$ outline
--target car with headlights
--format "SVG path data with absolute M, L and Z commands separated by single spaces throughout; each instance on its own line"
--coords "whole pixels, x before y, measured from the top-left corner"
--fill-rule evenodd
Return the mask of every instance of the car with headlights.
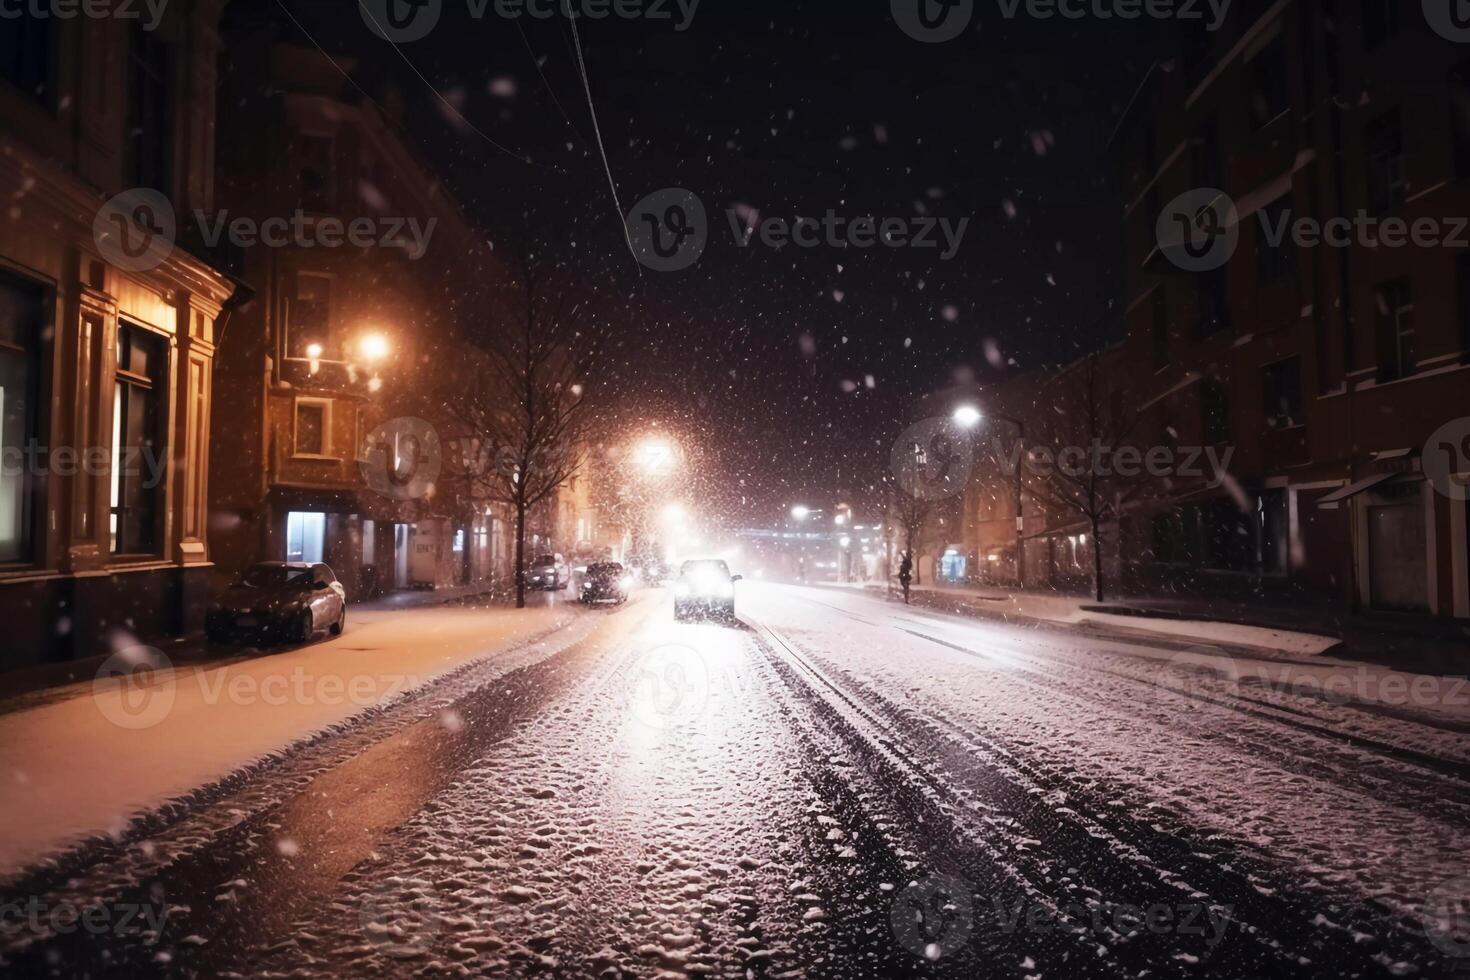
M 582 577 L 579 593 L 580 601 L 587 604 L 606 603 L 625 603 L 634 584 L 634 578 L 622 564 L 615 562 L 599 562 L 588 565 Z
M 339 635 L 345 628 L 346 606 L 345 589 L 328 565 L 318 563 L 272 561 L 254 564 L 244 569 L 228 589 L 212 603 L 206 612 L 206 633 L 211 640 L 221 641 L 249 637 L 307 642 L 324 630 L 333 635 Z
M 571 582 L 571 569 L 561 554 L 543 554 L 534 558 L 526 573 L 526 583 L 528 588 L 541 590 L 558 591 L 564 590 Z
M 743 577 L 730 574 L 728 566 L 723 560 L 704 559 L 683 562 L 674 585 L 675 596 L 674 611 L 676 620 L 685 620 L 692 615 L 717 616 L 730 620 L 735 618 L 735 584 Z

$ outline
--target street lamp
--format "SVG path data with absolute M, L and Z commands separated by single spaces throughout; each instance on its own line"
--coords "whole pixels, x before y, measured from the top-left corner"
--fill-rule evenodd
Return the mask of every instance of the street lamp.
M 645 473 L 652 476 L 666 475 L 672 471 L 674 452 L 670 444 L 662 439 L 647 439 L 636 448 L 635 457 L 638 466 Z
M 792 507 L 791 512 L 791 516 L 798 521 L 804 521 L 811 513 L 810 508 L 803 505 L 797 505 Z
M 1023 465 L 1025 450 L 1025 424 L 1018 418 L 993 413 L 993 418 L 1012 425 L 1016 428 L 1019 453 L 1017 453 L 1014 477 L 1013 495 L 1016 512 L 1015 541 L 1016 555 L 1016 573 L 1018 588 L 1024 588 L 1026 580 L 1026 563 L 1024 529 L 1023 493 L 1024 481 Z M 954 409 L 952 419 L 957 426 L 968 430 L 976 428 L 985 417 L 975 405 L 963 404 Z
M 359 352 L 365 362 L 372 363 L 384 359 L 389 354 L 389 345 L 386 337 L 376 332 L 362 337 L 359 342 Z

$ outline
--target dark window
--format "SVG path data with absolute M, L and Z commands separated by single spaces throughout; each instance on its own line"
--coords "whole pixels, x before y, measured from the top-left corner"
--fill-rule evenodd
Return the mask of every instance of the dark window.
M 1287 494 L 1286 489 L 1272 489 L 1266 491 L 1258 498 L 1256 523 L 1259 531 L 1258 569 L 1266 575 L 1284 574 L 1288 567 L 1288 547 L 1289 525 Z
M 321 357 L 327 350 L 330 337 L 331 283 L 328 277 L 306 273 L 298 273 L 296 277 L 295 292 L 291 305 L 288 328 L 288 341 L 287 356 L 297 358 Z
M 1170 353 L 1170 332 L 1167 299 L 1164 289 L 1162 285 L 1154 290 L 1151 307 L 1152 319 L 1152 343 L 1153 361 L 1155 369 L 1163 368 L 1169 363 Z
M 305 134 L 297 138 L 300 163 L 299 205 L 306 211 L 331 214 L 336 208 L 335 193 L 334 140 L 329 136 Z
M 1256 229 L 1258 237 L 1257 252 L 1257 264 L 1258 280 L 1260 285 L 1287 284 L 1295 278 L 1297 267 L 1297 250 L 1290 226 L 1293 219 L 1292 196 L 1288 193 L 1264 208 L 1259 216 Z M 1279 236 L 1279 240 L 1273 243 L 1272 236 Z
M 1228 389 L 1219 379 L 1209 378 L 1202 383 L 1201 392 L 1201 428 L 1204 444 L 1209 445 L 1219 445 L 1230 441 L 1230 410 Z
M 161 439 L 167 351 L 164 339 L 135 326 L 121 323 L 118 332 L 118 353 L 114 404 L 111 503 L 111 553 L 116 554 L 158 554 L 163 472 L 167 461 Z
M 1454 163 L 1456 176 L 1461 179 L 1470 177 L 1470 61 L 1457 66 L 1451 73 L 1449 90 L 1454 146 Z
M 14 10 L 0 17 L 0 78 L 24 93 L 46 104 L 50 104 L 51 73 L 53 46 L 52 17 Z
M 172 117 L 172 52 L 156 31 L 144 29 L 140 21 L 134 21 L 131 30 L 128 57 L 127 113 L 125 141 L 127 175 L 134 186 L 156 189 L 166 194 L 171 193 Z
M 1288 67 L 1283 42 L 1279 39 L 1257 55 L 1250 65 L 1251 91 L 1250 111 L 1257 129 L 1263 128 L 1290 108 L 1290 100 Z
M 1198 304 L 1197 337 L 1202 339 L 1230 329 L 1230 318 L 1225 268 L 1200 272 L 1197 276 Z
M 1399 111 L 1395 110 L 1376 120 L 1367 127 L 1366 136 L 1370 204 L 1378 214 L 1402 206 L 1406 197 L 1407 187 L 1402 129 Z
M 1220 188 L 1222 179 L 1217 120 L 1212 117 L 1203 124 L 1192 149 L 1193 165 L 1196 185 L 1200 187 Z
M 1364 0 L 1364 8 L 1363 24 L 1365 47 L 1370 50 L 1397 36 L 1399 29 L 1398 9 L 1403 0 Z
M 295 440 L 295 454 L 300 455 L 318 456 L 325 455 L 327 447 L 326 438 L 326 407 L 323 402 L 302 402 L 296 403 Z
M 1152 517 L 1151 528 L 1153 559 L 1156 563 L 1169 564 L 1180 563 L 1187 560 L 1188 552 L 1183 539 L 1182 523 L 1178 515 L 1172 512 L 1162 512 Z
M 1199 505 L 1199 520 L 1205 547 L 1204 565 L 1209 568 L 1224 571 L 1246 572 L 1252 570 L 1255 564 L 1256 539 L 1251 515 L 1245 512 L 1230 498 Z
M 1377 293 L 1379 365 L 1378 375 L 1379 381 L 1391 381 L 1413 374 L 1417 366 L 1417 352 L 1412 285 L 1407 280 L 1400 279 L 1384 284 Z
M 1290 428 L 1303 424 L 1301 393 L 1300 362 L 1297 357 L 1265 366 L 1263 374 L 1264 408 L 1267 425 L 1272 428 Z
M 38 437 L 40 400 L 40 345 L 45 307 L 45 293 L 40 287 L 0 275 L 0 562 L 32 561 L 34 517 L 36 510 L 36 475 L 27 455 Z

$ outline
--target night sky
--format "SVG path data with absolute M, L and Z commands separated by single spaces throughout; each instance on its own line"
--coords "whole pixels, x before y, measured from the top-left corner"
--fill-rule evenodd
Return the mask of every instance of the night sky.
M 578 26 L 607 157 L 623 209 L 664 187 L 684 187 L 699 195 L 710 215 L 710 243 L 696 267 L 672 274 L 640 269 L 628 251 L 598 151 L 566 20 L 472 19 L 463 0 L 447 0 L 440 24 L 426 39 L 393 47 L 370 33 L 352 4 L 295 2 L 288 6 L 319 44 L 399 80 L 410 101 L 412 134 L 466 207 L 495 237 L 526 201 L 567 265 L 599 278 L 620 338 L 606 378 L 620 419 L 657 421 L 702 445 L 701 491 L 732 522 L 769 522 L 795 499 L 821 502 L 859 487 L 880 473 L 912 399 L 954 380 L 1070 358 L 1116 335 L 1120 200 L 1108 141 L 1127 102 L 1167 40 L 1157 22 L 1005 21 L 997 4 L 980 1 L 971 31 L 951 43 L 923 44 L 902 33 L 883 2 L 703 0 L 686 32 L 671 21 L 581 20 Z M 783 218 L 824 215 L 970 218 L 958 255 L 944 262 L 939 249 L 738 248 L 724 212 L 740 204 Z M 532 162 L 492 147 L 484 135 Z

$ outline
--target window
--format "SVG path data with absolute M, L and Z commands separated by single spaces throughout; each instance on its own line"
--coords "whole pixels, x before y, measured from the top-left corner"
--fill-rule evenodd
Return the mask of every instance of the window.
M 1230 329 L 1230 318 L 1225 267 L 1198 273 L 1196 280 L 1198 291 L 1198 318 L 1196 328 L 1197 338 L 1202 339 Z
M 1449 89 L 1455 172 L 1456 177 L 1461 179 L 1470 178 L 1470 61 L 1457 66 L 1451 73 Z
M 1398 35 L 1399 31 L 1398 9 L 1403 0 L 1364 0 L 1364 8 L 1363 25 L 1365 48 L 1372 50 Z
M 0 276 L 0 562 L 32 561 L 33 529 L 37 493 L 33 468 L 28 465 L 27 449 L 38 439 L 40 399 L 40 345 L 45 307 L 45 293 L 40 287 Z
M 297 273 L 295 290 L 290 309 L 287 343 L 287 357 L 306 359 L 312 357 L 314 347 L 319 345 L 322 350 L 316 352 L 318 357 L 326 350 L 330 335 L 331 281 L 327 276 L 309 273 Z
M 132 324 L 119 324 L 113 423 L 110 530 L 112 554 L 147 555 L 158 554 L 162 491 L 161 478 L 166 460 L 161 439 L 167 353 L 164 339 Z
M 1193 167 L 1196 186 L 1217 188 L 1221 186 L 1222 178 L 1217 120 L 1212 117 L 1203 124 L 1192 149 Z
M 1204 444 L 1212 446 L 1230 442 L 1229 393 L 1225 385 L 1218 379 L 1206 378 L 1201 387 L 1201 428 Z
M 329 455 L 330 445 L 329 435 L 330 415 L 330 403 L 324 400 L 310 399 L 298 399 L 295 404 L 294 455 L 317 457 Z
M 1250 65 L 1251 91 L 1251 112 L 1257 130 L 1263 128 L 1290 109 L 1290 99 L 1288 65 L 1282 40 L 1278 39 L 1257 55 Z
M 374 520 L 365 520 L 362 524 L 362 563 L 366 566 L 372 566 L 376 564 L 375 556 L 376 548 L 376 526 Z
M 330 135 L 304 134 L 297 138 L 300 163 L 299 178 L 299 204 L 304 211 L 329 213 L 335 210 L 335 193 L 334 140 Z
M 1289 225 L 1292 219 L 1292 196 L 1288 193 L 1264 208 L 1256 225 L 1258 240 L 1256 254 L 1259 285 L 1289 284 L 1295 280 L 1297 265 L 1297 250 Z M 1278 235 L 1280 240 L 1273 243 L 1272 237 Z
M 461 554 L 465 551 L 466 533 L 465 529 L 456 529 L 453 536 L 452 543 L 452 552 L 455 554 Z
M 1378 290 L 1379 356 L 1378 377 L 1380 381 L 1392 381 L 1413 374 L 1417 366 L 1417 357 L 1412 286 L 1407 280 L 1396 280 L 1386 284 Z
M 170 195 L 172 140 L 172 52 L 156 31 L 144 29 L 141 20 L 132 23 L 128 53 L 127 113 L 125 138 L 126 172 L 133 185 L 155 189 Z
M 1169 364 L 1169 327 L 1167 301 L 1164 288 L 1161 286 L 1155 289 L 1152 298 L 1152 339 L 1153 361 L 1155 369 L 1161 369 Z
M 290 512 L 287 516 L 287 537 L 286 560 L 292 562 L 304 562 L 317 563 L 323 560 L 326 514 L 313 512 Z
M 1284 574 L 1288 570 L 1289 554 L 1289 510 L 1286 489 L 1265 490 L 1257 500 L 1256 524 L 1259 532 L 1258 567 L 1261 572 L 1268 575 Z
M 1399 112 L 1395 110 L 1376 120 L 1367 128 L 1366 137 L 1370 205 L 1380 214 L 1403 205 L 1407 191 L 1402 130 Z
M 27 95 L 49 105 L 53 51 L 52 17 L 13 9 L 0 18 L 0 78 Z
M 1297 357 L 1265 366 L 1263 371 L 1264 409 L 1268 427 L 1277 429 L 1292 428 L 1303 424 L 1301 394 L 1300 361 Z

